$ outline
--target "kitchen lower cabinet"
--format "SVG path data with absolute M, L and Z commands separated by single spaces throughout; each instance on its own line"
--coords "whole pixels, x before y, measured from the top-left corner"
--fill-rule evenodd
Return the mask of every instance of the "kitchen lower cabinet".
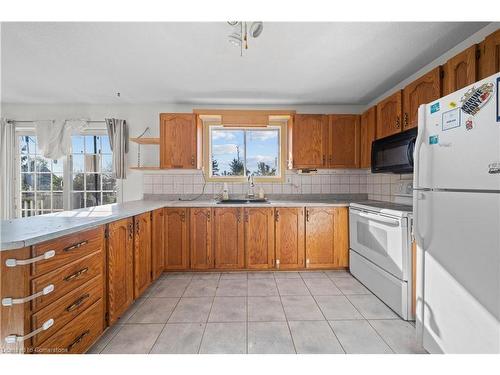
M 244 231 L 242 215 L 243 208 L 237 207 L 232 207 L 230 208 L 216 208 L 213 210 L 214 214 L 214 224 L 213 233 L 214 237 L 213 241 L 214 245 L 215 269 L 241 269 L 245 267 L 244 248 Z
M 244 208 L 244 244 L 246 256 L 246 268 L 253 269 L 269 269 L 274 267 L 275 254 L 274 239 L 274 208 Z
M 184 270 L 189 268 L 188 226 L 188 208 L 165 208 L 164 229 L 164 236 L 165 254 L 164 261 L 165 263 L 164 270 Z
M 145 291 L 152 281 L 152 255 L 151 251 L 152 247 L 151 216 L 151 212 L 147 212 L 134 217 L 135 234 L 134 239 L 134 297 L 137 298 Z
M 107 294 L 108 296 L 107 301 L 108 321 L 110 325 L 116 322 L 132 303 L 134 299 L 134 235 L 133 218 L 128 218 L 108 224 L 107 256 Z
M 190 208 L 190 226 L 189 230 L 190 244 L 190 261 L 191 269 L 201 270 L 214 268 L 213 244 L 212 225 L 212 208 Z
M 305 267 L 305 242 L 304 237 L 305 233 L 304 220 L 304 208 L 275 208 L 275 242 L 276 268 L 285 270 L 290 269 L 301 269 Z
M 306 257 L 306 268 L 315 268 L 319 269 L 326 268 L 333 268 L 348 267 L 348 209 L 344 207 L 333 208 L 327 207 L 307 207 L 306 212 L 305 235 Z
M 152 215 L 152 221 L 151 225 L 152 231 L 152 260 L 151 264 L 152 270 L 152 279 L 154 280 L 158 279 L 161 275 L 163 271 L 164 267 L 164 245 L 165 241 L 164 228 L 164 208 L 153 210 Z

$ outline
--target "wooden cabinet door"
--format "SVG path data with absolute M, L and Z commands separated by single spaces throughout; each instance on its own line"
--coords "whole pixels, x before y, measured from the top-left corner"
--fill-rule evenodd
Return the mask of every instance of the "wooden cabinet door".
M 222 269 L 235 269 L 244 268 L 244 233 L 242 215 L 242 208 L 236 207 L 230 208 L 216 208 L 213 210 L 214 214 L 214 244 L 215 268 Z
M 359 115 L 329 115 L 329 141 L 328 166 L 331 168 L 359 168 L 360 146 L 360 122 Z
M 190 211 L 190 263 L 192 269 L 210 269 L 214 267 L 214 261 L 212 239 L 212 208 L 191 208 Z
M 477 81 L 477 45 L 473 45 L 457 55 L 448 60 L 443 67 L 444 74 L 443 83 L 443 97 Z
M 246 268 L 253 269 L 269 269 L 274 267 L 274 216 L 274 210 L 271 208 L 244 208 L 244 218 L 245 242 L 244 246 L 246 255 Z
M 381 101 L 377 105 L 377 139 L 382 138 L 401 132 L 402 103 L 402 96 L 401 91 L 397 91 L 397 92 Z
M 164 211 L 163 207 L 152 212 L 152 275 L 154 281 L 162 274 L 164 266 Z
M 108 224 L 107 261 L 107 302 L 109 325 L 114 324 L 132 303 L 134 299 L 134 237 L 133 218 L 128 218 Z
M 328 138 L 328 116 L 322 115 L 296 114 L 295 117 L 292 132 L 292 156 L 294 168 L 321 168 L 327 166 Z
M 349 224 L 348 207 L 337 207 L 333 209 L 334 211 L 334 234 L 333 238 L 334 244 L 334 251 L 333 266 L 336 268 L 344 268 L 349 266 Z
M 184 168 L 191 169 L 196 169 L 196 123 L 194 114 L 189 114 L 176 113 L 172 114 L 160 114 L 160 167 L 166 169 Z
M 165 211 L 164 225 L 165 245 L 165 255 L 164 259 L 165 265 L 165 269 L 170 270 L 183 270 L 189 268 L 189 256 L 188 237 L 187 208 L 166 208 Z
M 362 114 L 360 118 L 360 168 L 371 168 L 371 153 L 372 143 L 375 139 L 376 135 L 376 107 L 374 106 L 369 109 Z
M 500 72 L 500 29 L 485 38 L 485 40 L 480 44 L 481 52 L 479 63 L 479 75 L 478 79 L 480 80 L 485 78 L 496 73 Z
M 134 217 L 135 232 L 134 243 L 134 288 L 135 298 L 139 298 L 151 283 L 152 279 L 152 257 L 151 214 L 149 211 L 140 215 Z
M 305 267 L 305 247 L 304 236 L 305 232 L 304 223 L 304 208 L 275 208 L 275 237 L 276 268 L 281 269 L 296 269 Z
M 418 123 L 418 109 L 421 104 L 426 104 L 438 99 L 441 97 L 441 67 L 437 67 L 415 81 L 414 81 L 404 88 L 403 93 L 403 131 L 417 127 Z
M 305 241 L 306 253 L 306 268 L 343 268 L 348 267 L 348 207 L 337 207 L 333 208 L 325 207 L 316 207 L 312 208 L 306 207 Z

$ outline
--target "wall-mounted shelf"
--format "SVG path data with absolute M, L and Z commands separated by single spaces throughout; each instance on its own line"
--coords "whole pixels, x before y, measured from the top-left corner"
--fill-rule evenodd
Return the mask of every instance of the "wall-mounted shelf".
M 161 144 L 160 143 L 160 138 L 147 137 L 143 137 L 141 138 L 130 138 L 130 141 L 138 144 L 157 145 Z
M 162 169 L 160 167 L 150 166 L 142 166 L 140 167 L 134 166 L 130 167 L 129 168 L 129 169 L 138 170 L 158 170 Z

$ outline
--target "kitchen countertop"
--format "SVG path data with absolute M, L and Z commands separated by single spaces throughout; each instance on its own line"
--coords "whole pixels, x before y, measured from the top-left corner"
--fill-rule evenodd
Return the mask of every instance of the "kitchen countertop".
M 363 199 L 334 199 L 330 198 L 320 199 L 309 199 L 302 196 L 292 200 L 286 200 L 274 199 L 266 203 L 228 204 L 219 204 L 213 199 L 196 200 L 192 201 L 184 200 L 140 200 L 117 204 L 106 205 L 60 212 L 45 215 L 1 221 L 0 251 L 15 249 L 29 246 L 79 231 L 87 229 L 163 207 L 298 207 L 324 206 L 329 207 L 345 207 L 354 202 L 368 204 L 369 202 L 382 204 L 382 202 Z

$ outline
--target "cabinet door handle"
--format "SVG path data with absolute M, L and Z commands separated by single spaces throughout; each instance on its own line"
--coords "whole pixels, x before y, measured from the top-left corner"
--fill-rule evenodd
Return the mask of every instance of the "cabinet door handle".
M 70 275 L 65 277 L 64 280 L 65 281 L 70 281 L 74 279 L 79 277 L 84 274 L 88 271 L 88 267 L 86 267 Z
M 128 227 L 129 235 L 129 236 L 130 241 L 133 237 L 133 227 L 132 223 L 129 223 Z
M 309 222 L 309 211 L 310 210 L 306 209 L 306 222 Z
M 185 222 L 185 213 L 183 210 L 180 215 L 181 219 L 181 222 Z
M 322 161 L 323 166 L 326 165 L 326 156 L 324 155 L 323 154 Z
M 90 297 L 90 295 L 91 294 L 87 293 L 85 294 L 79 298 L 66 308 L 66 312 L 70 312 L 74 310 L 80 306 L 86 299 Z
M 68 353 L 72 348 L 83 340 L 83 338 L 87 336 L 90 332 L 90 330 L 86 330 L 80 335 L 69 345 L 68 345 L 67 349 Z
M 278 222 L 279 222 L 280 214 L 278 209 L 276 209 L 275 214 L 275 221 Z
M 210 210 L 207 214 L 207 220 L 209 223 L 211 219 L 211 215 Z
M 50 250 L 48 251 L 47 251 L 43 254 L 39 256 L 27 259 L 23 259 L 21 260 L 13 258 L 7 259 L 6 259 L 5 263 L 7 267 L 13 267 L 17 266 L 28 265 L 34 263 L 38 261 L 45 260 L 51 258 L 55 256 L 55 250 Z
M 191 165 L 194 166 L 195 164 L 195 159 L 193 154 L 191 157 Z
M 407 126 L 408 124 L 408 119 L 409 117 L 407 112 L 405 112 L 404 115 L 404 121 L 403 119 L 404 123 L 404 126 Z
M 5 342 L 8 344 L 12 344 L 25 341 L 31 338 L 39 333 L 48 329 L 53 326 L 55 320 L 51 318 L 46 321 L 42 324 L 42 326 L 35 330 L 24 336 L 14 335 L 10 335 L 5 337 Z
M 15 298 L 7 297 L 2 299 L 2 306 L 6 307 L 18 304 L 22 304 L 28 302 L 37 298 L 41 296 L 46 295 L 54 291 L 54 284 L 50 284 L 45 287 L 44 287 L 42 291 L 38 292 L 26 297 L 20 298 Z
M 396 128 L 399 129 L 400 127 L 400 116 L 397 116 L 396 121 Z
M 64 251 L 65 252 L 80 248 L 82 246 L 87 244 L 89 242 L 86 240 L 81 242 L 80 242 L 71 246 L 64 248 L 63 252 Z
M 279 269 L 280 267 L 280 260 L 278 259 L 277 258 L 275 262 L 276 266 L 276 269 Z
M 237 222 L 240 223 L 241 221 L 241 213 L 239 207 L 237 210 Z

